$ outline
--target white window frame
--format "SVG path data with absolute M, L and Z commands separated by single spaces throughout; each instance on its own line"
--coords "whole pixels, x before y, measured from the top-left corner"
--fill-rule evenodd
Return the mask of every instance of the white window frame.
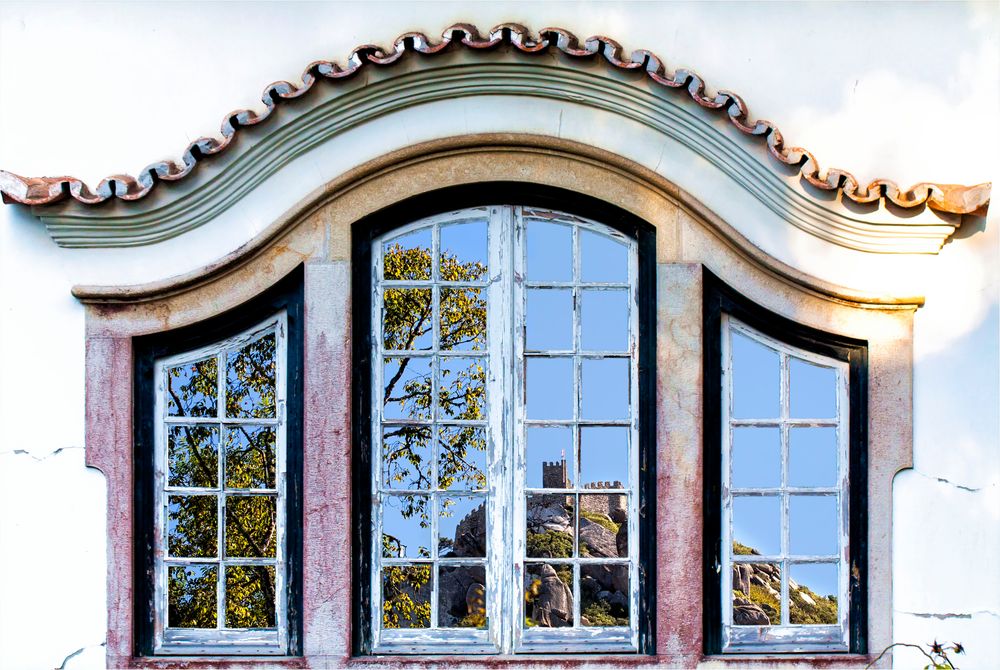
M 721 505 L 722 511 L 721 572 L 722 652 L 846 652 L 849 648 L 849 534 L 850 524 L 849 501 L 849 448 L 850 442 L 849 363 L 786 344 L 754 329 L 725 313 L 721 315 L 722 390 L 721 417 L 722 469 Z M 731 467 L 732 429 L 737 426 L 755 426 L 778 427 L 781 435 L 781 484 L 775 488 L 738 488 L 735 494 L 778 495 L 781 499 L 781 553 L 774 556 L 734 556 L 732 552 L 732 509 L 734 490 L 731 485 Z M 775 351 L 780 361 L 780 416 L 766 419 L 733 419 L 732 414 L 732 353 L 731 338 L 734 331 Z M 768 626 L 740 626 L 732 624 L 732 567 L 734 563 L 779 563 L 782 576 L 781 601 L 781 624 Z M 838 550 L 835 560 L 825 556 L 789 556 L 789 494 L 836 494 L 838 499 Z M 837 428 L 838 473 L 836 486 L 831 487 L 787 487 L 789 431 L 790 426 Z M 838 623 L 829 625 L 791 624 L 788 587 L 791 564 L 834 563 L 838 564 Z M 791 357 L 836 370 L 837 417 L 831 419 L 790 418 L 789 361 Z
M 154 655 L 196 655 L 229 654 L 282 655 L 287 653 L 289 640 L 287 604 L 286 497 L 286 427 L 287 314 L 283 310 L 255 326 L 235 336 L 192 351 L 157 359 L 154 365 L 155 385 L 154 472 Z M 276 488 L 246 490 L 247 494 L 267 494 L 276 497 L 277 516 L 275 559 L 225 558 L 225 499 L 231 494 L 224 489 L 225 457 L 225 426 L 235 424 L 272 425 L 276 432 Z M 241 419 L 225 417 L 226 354 L 272 332 L 276 333 L 276 374 L 275 417 L 271 419 Z M 168 556 L 167 541 L 168 497 L 178 493 L 212 494 L 222 497 L 222 504 L 218 505 L 217 556 L 213 558 L 173 558 Z M 219 426 L 218 482 L 214 489 L 168 487 L 167 426 L 191 424 Z M 225 628 L 225 569 L 227 565 L 273 565 L 275 569 L 275 628 Z M 189 628 L 172 628 L 168 626 L 168 578 L 169 566 L 204 564 L 217 566 L 217 627 L 213 629 Z M 218 365 L 217 413 L 215 417 L 168 417 L 165 395 L 165 373 L 168 368 L 213 356 Z
M 371 481 L 373 494 L 370 593 L 373 652 L 399 654 L 463 653 L 468 654 L 503 654 L 545 652 L 638 652 L 639 557 L 638 324 L 638 241 L 604 224 L 552 210 L 505 205 L 467 209 L 426 218 L 389 231 L 372 242 L 372 279 L 373 295 L 371 321 L 373 350 L 371 438 L 373 451 Z M 440 245 L 440 225 L 470 220 L 487 220 L 489 265 L 486 367 L 487 422 L 487 486 L 486 629 L 383 629 L 380 568 L 387 562 L 381 555 L 381 487 L 383 389 L 382 292 L 385 287 L 450 286 L 454 282 L 426 281 L 386 281 L 381 278 L 384 242 L 432 225 L 432 267 L 437 268 Z M 571 288 L 574 294 L 574 339 L 576 352 L 560 352 L 574 357 L 575 401 L 573 419 L 560 422 L 528 422 L 534 425 L 581 425 L 580 417 L 581 359 L 602 357 L 608 352 L 580 352 L 579 288 L 580 268 L 579 230 L 591 230 L 625 244 L 628 251 L 628 282 L 615 284 L 587 283 L 587 289 L 629 289 L 628 352 L 612 355 L 630 359 L 629 410 L 627 421 L 591 421 L 592 425 L 622 424 L 630 429 L 629 484 L 623 489 L 559 489 L 560 494 L 603 493 L 627 495 L 629 556 L 623 559 L 594 559 L 592 563 L 620 563 L 630 566 L 630 625 L 626 627 L 581 627 L 579 615 L 580 606 L 579 579 L 574 579 L 575 628 L 524 628 L 525 518 L 525 326 L 526 289 L 536 286 Z M 526 282 L 526 222 L 530 217 L 573 226 L 574 282 Z M 421 562 L 431 565 L 431 623 L 436 626 L 438 611 L 435 560 L 405 559 L 406 563 Z M 432 509 L 432 557 L 437 560 L 437 515 Z M 573 565 L 574 573 L 589 559 L 556 559 Z M 433 319 L 439 320 L 438 291 L 433 292 Z M 431 398 L 437 402 L 436 364 Z M 574 448 L 578 453 L 579 429 L 574 430 Z M 548 356 L 553 352 L 534 352 L 527 355 Z M 420 355 L 440 353 L 435 349 Z

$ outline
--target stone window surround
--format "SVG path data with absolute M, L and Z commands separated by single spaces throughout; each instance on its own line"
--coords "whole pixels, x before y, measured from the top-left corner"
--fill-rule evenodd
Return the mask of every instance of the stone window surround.
M 161 282 L 131 287 L 76 287 L 73 294 L 86 305 L 86 462 L 106 474 L 108 489 L 108 622 L 107 659 L 109 667 L 253 667 L 262 663 L 289 667 L 424 666 L 427 660 L 352 656 L 352 601 L 350 524 L 334 521 L 351 518 L 351 379 L 351 225 L 370 213 L 414 195 L 457 184 L 509 179 L 578 191 L 619 206 L 657 227 L 657 552 L 665 569 L 657 570 L 655 656 L 614 655 L 617 665 L 760 665 L 862 667 L 891 641 L 891 499 L 893 475 L 912 463 L 912 319 L 920 298 L 877 298 L 827 284 L 766 256 L 725 222 L 661 176 L 610 153 L 556 138 L 506 134 L 443 139 L 394 152 L 357 168 L 321 188 L 245 246 L 206 268 Z M 239 305 L 305 263 L 305 360 L 303 510 L 303 656 L 284 659 L 133 657 L 133 598 L 132 433 L 132 337 L 191 324 Z M 870 391 L 868 637 L 870 655 L 704 656 L 701 559 L 702 535 L 702 267 L 764 307 L 809 326 L 869 341 Z M 606 664 L 609 657 L 511 657 L 517 667 Z M 503 659 L 454 657 L 454 665 L 503 665 Z

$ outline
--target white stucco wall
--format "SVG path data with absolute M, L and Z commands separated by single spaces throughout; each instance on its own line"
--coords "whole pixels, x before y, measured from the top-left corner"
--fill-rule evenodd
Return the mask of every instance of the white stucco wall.
M 719 181 L 675 163 L 649 128 L 611 124 L 601 112 L 541 101 L 515 105 L 494 99 L 457 101 L 408 110 L 351 132 L 289 166 L 218 222 L 161 245 L 125 250 L 68 250 L 57 247 L 27 209 L 0 207 L 0 669 L 102 668 L 105 621 L 105 490 L 101 473 L 83 467 L 83 310 L 68 293 L 74 283 L 128 283 L 162 278 L 193 269 L 240 245 L 298 198 L 272 196 L 334 175 L 393 148 L 451 134 L 497 129 L 548 133 L 590 142 L 654 168 L 712 204 L 728 221 L 779 259 L 838 284 L 927 295 L 927 305 L 916 314 L 914 469 L 897 476 L 894 499 L 895 639 L 908 642 L 959 640 L 970 650 L 963 667 L 992 667 L 1000 634 L 1000 446 L 1000 212 L 993 211 L 982 230 L 964 230 L 935 257 L 890 257 L 846 251 L 774 222 L 743 194 L 716 193 Z M 904 185 L 923 180 L 966 184 L 998 179 L 1000 100 L 1000 12 L 995 4 L 856 5 L 535 3 L 491 3 L 211 5 L 0 4 L 0 168 L 30 176 L 70 174 L 92 182 L 178 153 L 191 139 L 215 132 L 223 114 L 254 103 L 265 83 L 298 77 L 307 62 L 341 58 L 360 43 L 388 43 L 400 33 L 417 29 L 434 35 L 453 22 L 473 22 L 483 30 L 503 21 L 567 28 L 580 36 L 600 33 L 658 54 L 672 67 L 690 67 L 714 86 L 743 94 L 755 115 L 776 122 L 789 142 L 812 150 L 824 166 L 845 167 L 863 179 L 888 176 Z M 920 660 L 900 651 L 897 667 L 913 667 Z

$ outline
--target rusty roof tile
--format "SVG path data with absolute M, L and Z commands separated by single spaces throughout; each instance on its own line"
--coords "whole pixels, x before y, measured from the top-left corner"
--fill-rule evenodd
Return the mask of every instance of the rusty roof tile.
M 106 177 L 93 190 L 76 177 L 26 178 L 0 169 L 0 194 L 4 202 L 39 206 L 55 203 L 70 197 L 86 205 L 101 203 L 113 197 L 130 202 L 144 197 L 161 181 L 177 181 L 189 175 L 203 158 L 220 153 L 231 144 L 239 129 L 266 121 L 279 102 L 306 95 L 320 78 L 335 80 L 351 77 L 366 65 L 390 66 L 410 51 L 432 56 L 457 43 L 474 50 L 489 50 L 507 42 L 523 54 L 555 48 L 574 58 L 589 58 L 600 55 L 613 67 L 625 70 L 644 70 L 648 79 L 671 89 L 685 89 L 693 101 L 707 109 L 724 110 L 732 124 L 745 134 L 765 139 L 770 154 L 783 164 L 799 168 L 801 176 L 814 187 L 827 191 L 841 190 L 844 196 L 857 203 L 870 203 L 883 199 L 905 209 L 923 205 L 947 213 L 985 215 L 990 199 L 991 183 L 968 186 L 955 184 L 919 183 L 904 191 L 892 180 L 877 179 L 864 186 L 848 171 L 832 167 L 823 172 L 814 155 L 802 147 L 786 147 L 782 133 L 768 120 L 750 120 L 748 107 L 741 97 L 723 89 L 709 96 L 704 82 L 696 73 L 682 69 L 668 72 L 661 59 L 647 50 L 637 50 L 626 56 L 620 44 L 605 36 L 591 36 L 581 42 L 574 34 L 559 28 L 543 28 L 536 36 L 520 24 L 500 24 L 482 36 L 472 24 L 457 24 L 446 29 L 437 43 L 421 33 L 406 33 L 397 37 L 390 50 L 372 44 L 356 47 L 343 66 L 331 61 L 314 61 L 303 71 L 301 86 L 283 80 L 267 85 L 261 97 L 265 109 L 260 113 L 244 109 L 228 113 L 220 128 L 221 138 L 202 137 L 189 144 L 179 161 L 161 161 L 148 165 L 135 177 L 123 174 Z

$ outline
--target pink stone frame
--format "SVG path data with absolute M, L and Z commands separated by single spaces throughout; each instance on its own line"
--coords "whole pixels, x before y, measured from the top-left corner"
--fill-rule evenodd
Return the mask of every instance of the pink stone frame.
M 86 361 L 87 463 L 105 473 L 108 487 L 108 668 L 429 666 L 498 667 L 714 666 L 863 667 L 873 656 L 836 655 L 704 657 L 702 612 L 701 267 L 707 266 L 744 294 L 768 308 L 812 326 L 870 340 L 871 416 L 869 640 L 875 654 L 891 640 L 891 480 L 896 471 L 910 464 L 912 315 L 920 299 L 875 299 L 820 282 L 764 256 L 724 222 L 660 176 L 614 155 L 553 138 L 506 135 L 452 138 L 410 148 L 366 164 L 328 185 L 240 250 L 208 268 L 156 284 L 132 287 L 77 287 L 73 292 L 87 306 Z M 452 184 L 496 179 L 500 176 L 584 191 L 631 211 L 657 227 L 657 549 L 656 656 L 453 657 L 449 658 L 352 657 L 351 510 L 351 362 L 350 223 L 413 194 Z M 247 301 L 305 262 L 303 518 L 303 656 L 292 658 L 138 658 L 134 656 L 133 586 L 132 337 L 194 323 Z

